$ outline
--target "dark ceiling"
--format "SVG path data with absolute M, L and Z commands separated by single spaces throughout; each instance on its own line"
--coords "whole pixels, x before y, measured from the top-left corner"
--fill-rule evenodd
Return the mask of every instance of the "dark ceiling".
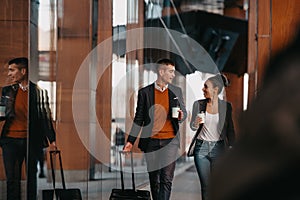
M 203 11 L 192 11 L 181 13 L 177 16 L 174 15 L 160 19 L 152 19 L 146 20 L 144 26 L 147 27 L 164 27 L 165 24 L 168 29 L 174 30 L 186 34 L 193 39 L 205 49 L 212 59 L 217 67 L 218 71 L 233 73 L 239 76 L 243 75 L 247 69 L 247 49 L 248 27 L 248 22 L 244 20 L 228 17 Z M 200 57 L 196 59 L 200 62 L 193 65 L 187 61 L 180 55 L 164 51 L 160 49 L 144 49 L 144 60 L 145 64 L 154 62 L 161 57 L 170 57 L 175 61 L 178 71 L 183 75 L 189 74 L 195 72 L 196 70 L 204 72 L 215 73 L 215 70 L 210 66 L 201 66 L 201 70 L 198 65 L 208 62 L 202 62 Z M 114 53 L 120 56 L 124 56 L 126 51 L 126 27 L 124 26 L 118 26 L 113 28 L 114 36 L 118 35 L 118 38 L 114 37 L 113 48 Z M 152 43 L 154 39 L 145 39 L 145 45 L 148 46 L 146 43 Z M 182 22 L 182 26 L 178 21 L 178 16 L 179 17 Z M 189 57 L 198 56 L 198 54 L 193 55 L 188 55 Z M 157 38 L 161 36 L 150 37 L 147 38 Z M 159 38 L 160 39 L 166 40 L 169 38 Z M 117 34 L 124 32 L 125 34 Z M 163 20 L 164 26 L 162 23 Z
M 233 73 L 239 76 L 245 73 L 247 68 L 247 41 L 248 25 L 247 21 L 202 11 L 192 11 L 190 12 L 180 13 L 179 16 L 182 22 L 183 28 L 178 21 L 178 16 L 163 17 L 162 19 L 165 25 L 170 29 L 185 33 L 190 37 L 197 41 L 209 54 L 214 61 L 220 71 Z M 181 74 L 185 75 L 193 72 L 197 70 L 197 66 L 193 66 L 189 62 L 189 66 L 186 66 L 186 62 L 178 55 L 170 55 L 175 59 L 177 66 L 180 66 L 178 70 Z M 145 62 L 156 60 L 155 56 L 161 57 L 163 52 L 154 49 L 150 50 L 149 49 L 145 51 Z M 145 22 L 145 27 L 164 27 L 160 19 L 151 19 L 146 21 Z M 213 72 L 204 68 L 203 72 Z M 152 41 L 144 41 L 148 43 Z M 159 51 L 159 53 L 155 52 Z

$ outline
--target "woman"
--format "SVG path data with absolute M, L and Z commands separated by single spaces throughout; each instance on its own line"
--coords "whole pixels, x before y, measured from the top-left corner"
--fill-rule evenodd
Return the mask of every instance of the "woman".
M 221 92 L 228 84 L 226 77 L 218 74 L 208 79 L 204 84 L 203 91 L 205 99 L 194 101 L 192 115 L 190 126 L 192 130 L 197 130 L 199 127 L 199 133 L 196 142 L 194 153 L 194 161 L 199 176 L 201 187 L 202 200 L 207 200 L 207 189 L 211 171 L 214 166 L 215 162 L 225 150 L 227 145 L 231 149 L 235 139 L 235 135 L 232 117 L 232 108 L 230 103 L 222 100 L 218 97 Z

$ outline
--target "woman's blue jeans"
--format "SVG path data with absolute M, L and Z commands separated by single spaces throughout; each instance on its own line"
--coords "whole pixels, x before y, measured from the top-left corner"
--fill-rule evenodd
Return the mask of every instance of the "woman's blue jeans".
M 198 175 L 200 180 L 202 200 L 207 200 L 208 183 L 209 183 L 211 172 L 213 168 L 216 161 L 225 150 L 225 145 L 224 140 L 222 140 L 214 142 L 206 141 L 197 139 L 194 151 L 194 160 Z

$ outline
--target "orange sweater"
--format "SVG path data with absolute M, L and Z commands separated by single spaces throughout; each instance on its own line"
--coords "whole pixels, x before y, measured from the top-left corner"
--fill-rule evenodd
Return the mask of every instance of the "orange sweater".
M 15 111 L 16 115 L 11 124 L 10 125 L 7 136 L 9 137 L 16 138 L 27 138 L 28 120 L 28 91 L 23 91 L 19 88 L 16 96 L 15 103 Z
M 167 88 L 164 92 L 158 91 L 160 90 L 155 89 L 155 93 L 154 96 L 155 96 L 154 121 L 152 134 L 152 138 L 159 139 L 170 139 L 175 137 L 175 135 L 173 127 L 170 119 L 168 115 L 169 109 L 169 103 L 168 99 L 169 99 L 168 93 L 168 89 Z

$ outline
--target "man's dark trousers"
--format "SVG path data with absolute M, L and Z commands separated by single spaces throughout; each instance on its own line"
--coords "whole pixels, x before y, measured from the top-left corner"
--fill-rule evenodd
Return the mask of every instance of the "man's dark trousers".
M 37 191 L 37 180 L 36 176 L 37 170 L 37 160 L 35 156 L 27 156 L 27 138 L 22 139 L 14 138 L 4 138 L 2 142 L 3 159 L 5 168 L 7 183 L 7 200 L 21 200 L 21 179 L 22 165 L 25 159 L 26 160 L 27 182 L 27 199 L 34 200 L 36 199 Z
M 174 176 L 175 166 L 178 153 L 179 144 L 179 140 L 176 136 L 174 139 L 151 139 L 147 147 L 147 151 L 145 152 L 145 156 L 147 164 L 147 168 L 149 176 L 151 191 L 153 200 L 169 200 L 170 198 L 173 178 Z

